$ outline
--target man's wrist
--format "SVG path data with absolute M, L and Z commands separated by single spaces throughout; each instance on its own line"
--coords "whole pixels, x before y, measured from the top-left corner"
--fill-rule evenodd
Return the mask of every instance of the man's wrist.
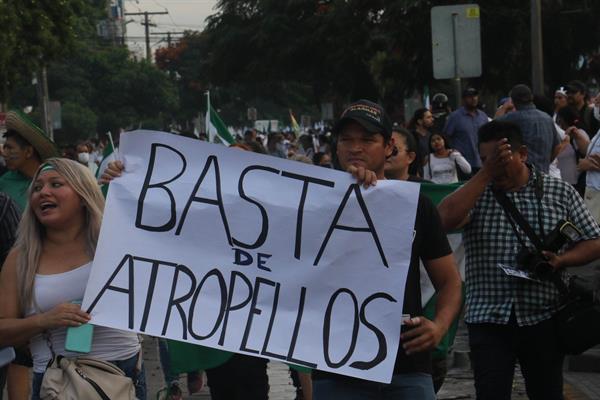
M 490 172 L 485 165 L 477 172 L 477 173 L 475 176 L 479 175 L 484 181 L 485 179 L 486 184 L 490 182 L 492 180 L 492 176 Z
M 564 258 L 564 254 L 560 254 L 562 255 L 557 255 L 554 261 L 554 268 L 555 270 L 559 270 L 565 268 L 567 263 Z
M 433 323 L 437 330 L 440 337 L 440 338 L 444 336 L 449 328 L 451 322 L 449 323 L 445 323 L 445 321 L 440 321 L 439 319 L 435 318 L 434 319 L 430 321 Z

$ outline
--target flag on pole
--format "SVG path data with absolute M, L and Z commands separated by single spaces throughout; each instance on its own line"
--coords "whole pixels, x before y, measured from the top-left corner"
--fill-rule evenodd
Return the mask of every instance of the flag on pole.
M 291 122 L 291 127 L 294 133 L 298 136 L 300 135 L 300 127 L 295 118 L 291 109 L 289 109 L 289 111 Z
M 117 155 L 111 133 L 107 132 L 109 139 L 104 149 L 103 153 L 103 157 L 101 162 L 97 170 L 96 174 L 96 178 L 99 179 L 102 175 L 110 162 L 117 160 Z M 109 184 L 104 184 L 101 189 L 103 194 L 106 198 Z
M 206 125 L 206 131 L 208 135 L 210 143 L 214 142 L 215 137 L 218 136 L 222 142 L 228 145 L 235 143 L 235 139 L 234 138 L 222 120 L 216 112 L 212 107 L 210 103 L 210 94 L 207 90 L 207 102 Z

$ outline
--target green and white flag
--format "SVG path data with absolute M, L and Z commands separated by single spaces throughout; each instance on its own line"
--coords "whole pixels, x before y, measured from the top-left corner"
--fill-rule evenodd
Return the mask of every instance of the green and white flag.
M 207 92 L 207 102 L 206 125 L 206 131 L 209 138 L 209 142 L 213 143 L 217 135 L 224 144 L 229 145 L 235 143 L 235 139 L 234 138 L 227 128 L 225 124 L 217 113 L 213 108 L 210 103 L 210 94 L 211 93 Z
M 102 175 L 110 162 L 117 160 L 117 156 L 111 134 L 112 133 L 108 132 L 109 140 L 106 145 L 103 152 L 103 157 L 101 163 L 100 163 L 96 173 L 96 179 L 99 179 Z M 106 185 L 102 185 L 101 190 L 106 198 L 109 184 L 104 184 Z

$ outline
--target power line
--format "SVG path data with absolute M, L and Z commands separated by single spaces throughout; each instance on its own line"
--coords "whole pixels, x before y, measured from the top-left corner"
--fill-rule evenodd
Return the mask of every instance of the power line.
M 159 1 L 153 0 L 154 3 L 160 7 L 164 8 L 164 10 L 168 12 L 168 9 L 163 5 L 158 2 Z M 177 25 L 173 19 L 170 13 L 168 13 L 168 16 L 172 23 L 176 26 L 178 26 Z
M 168 47 L 171 47 L 172 43 L 172 39 L 171 35 L 183 35 L 186 33 L 184 32 L 174 32 L 169 31 L 165 32 L 154 32 L 150 34 L 153 35 L 166 35 L 167 37 L 167 41 Z
M 149 28 L 151 24 L 149 21 L 149 15 L 163 15 L 168 14 L 168 11 L 154 12 L 150 12 L 146 11 L 144 12 L 128 13 L 124 13 L 124 15 L 133 16 L 139 16 L 144 15 L 144 22 L 140 23 L 145 27 L 146 52 L 146 57 L 150 62 L 151 58 L 150 35 Z M 156 26 L 156 23 L 151 25 Z

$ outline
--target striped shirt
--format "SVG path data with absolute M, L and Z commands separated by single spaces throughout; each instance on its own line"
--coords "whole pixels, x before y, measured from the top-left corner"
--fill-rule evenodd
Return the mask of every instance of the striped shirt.
M 0 269 L 1 269 L 7 255 L 15 241 L 17 227 L 19 222 L 20 214 L 16 205 L 12 199 L 6 194 L 0 191 Z

